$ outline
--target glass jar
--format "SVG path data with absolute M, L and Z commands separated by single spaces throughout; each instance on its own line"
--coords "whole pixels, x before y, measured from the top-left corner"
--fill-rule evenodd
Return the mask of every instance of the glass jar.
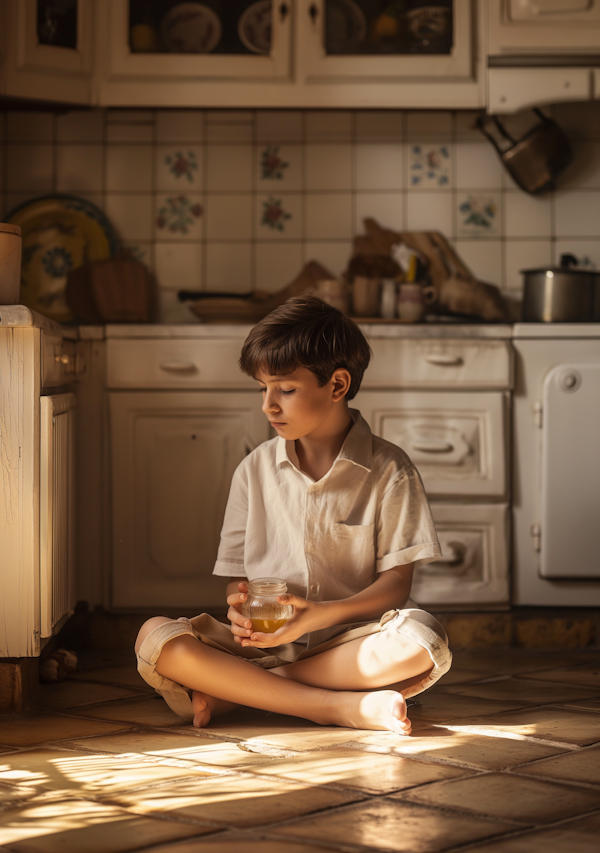
M 279 603 L 276 597 L 287 593 L 287 584 L 283 580 L 276 578 L 260 578 L 248 582 L 248 593 L 246 601 L 242 604 L 241 613 L 252 621 L 253 630 L 262 633 L 273 633 L 285 624 L 293 615 L 293 605 Z

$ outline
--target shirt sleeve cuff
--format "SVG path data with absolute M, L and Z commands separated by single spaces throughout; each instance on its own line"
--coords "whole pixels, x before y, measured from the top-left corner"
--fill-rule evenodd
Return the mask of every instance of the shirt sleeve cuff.
M 439 559 L 442 555 L 438 541 L 411 546 L 405 549 L 384 555 L 381 559 L 377 561 L 377 573 L 386 571 L 398 566 L 414 563 L 414 567 L 416 568 Z
M 247 577 L 243 564 L 226 562 L 224 561 L 216 561 L 212 574 L 217 576 L 230 577 Z

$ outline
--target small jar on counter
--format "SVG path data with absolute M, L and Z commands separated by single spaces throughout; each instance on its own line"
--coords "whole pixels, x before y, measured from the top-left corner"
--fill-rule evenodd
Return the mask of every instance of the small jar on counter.
M 241 612 L 243 616 L 249 618 L 252 622 L 253 631 L 264 633 L 273 633 L 283 626 L 293 615 L 293 605 L 279 603 L 277 597 L 287 593 L 287 583 L 279 578 L 260 578 L 248 582 L 248 593 L 246 601 L 242 605 Z
M 382 285 L 380 311 L 381 317 L 385 319 L 394 319 L 396 315 L 397 305 L 397 290 L 398 286 L 395 279 L 382 279 Z

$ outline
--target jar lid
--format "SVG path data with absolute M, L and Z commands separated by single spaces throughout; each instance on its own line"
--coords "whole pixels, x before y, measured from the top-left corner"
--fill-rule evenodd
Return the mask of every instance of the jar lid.
M 10 223 L 0 222 L 0 232 L 11 233 L 21 236 L 21 226 L 13 224 Z

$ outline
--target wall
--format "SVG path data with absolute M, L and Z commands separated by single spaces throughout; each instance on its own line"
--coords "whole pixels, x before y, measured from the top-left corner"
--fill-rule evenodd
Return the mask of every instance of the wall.
M 178 289 L 245 291 L 254 288 L 276 290 L 288 283 L 306 260 L 316 259 L 338 276 L 346 266 L 353 238 L 366 215 L 393 229 L 438 229 L 454 241 L 460 255 L 478 276 L 518 296 L 521 268 L 556 262 L 563 250 L 589 257 L 600 268 L 600 103 L 557 106 L 553 111 L 574 145 L 576 161 L 560 179 L 557 190 L 535 198 L 520 191 L 505 173 L 493 149 L 474 126 L 476 113 L 433 111 L 140 111 L 106 110 L 53 113 L 9 112 L 0 117 L 1 166 L 0 199 L 3 215 L 29 198 L 56 191 L 85 197 L 103 209 L 118 230 L 122 242 L 153 269 L 159 288 L 159 321 L 195 322 L 187 307 L 176 300 Z M 509 122 L 519 134 L 530 119 L 518 116 Z

